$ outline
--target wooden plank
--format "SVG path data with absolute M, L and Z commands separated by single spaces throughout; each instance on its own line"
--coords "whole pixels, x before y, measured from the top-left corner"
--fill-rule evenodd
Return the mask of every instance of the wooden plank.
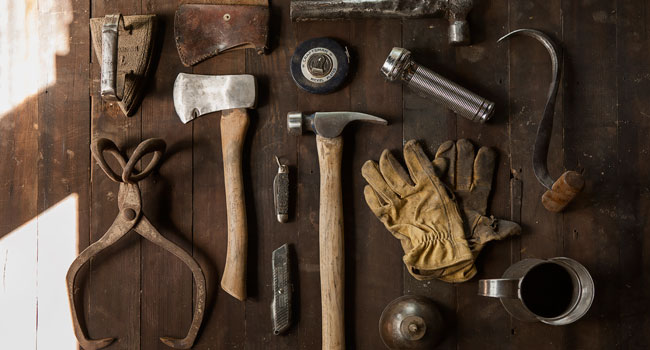
M 105 250 L 90 263 L 90 270 L 87 278 L 80 288 L 86 287 L 88 304 L 86 306 L 88 335 L 92 338 L 117 337 L 117 341 L 105 349 L 135 349 L 140 347 L 140 330 L 141 318 L 140 287 L 141 275 L 140 266 L 141 254 L 140 240 L 135 234 L 131 233 L 115 245 Z M 90 49 L 91 70 L 90 77 L 91 111 L 91 140 L 102 137 L 112 139 L 123 152 L 132 151 L 141 139 L 141 109 L 132 117 L 126 118 L 115 104 L 104 103 L 99 94 L 100 69 L 94 50 Z M 94 242 L 101 238 L 118 214 L 117 200 L 118 184 L 112 182 L 92 159 L 91 163 L 90 232 L 90 243 Z M 98 0 L 91 2 L 91 12 L 93 17 L 100 17 L 112 13 L 134 14 L 141 13 L 141 5 L 125 0 L 109 3 Z
M 293 37 L 292 24 L 289 17 L 282 14 L 289 14 L 289 1 L 271 3 L 270 43 L 271 51 L 261 56 L 253 50 L 246 50 L 246 72 L 256 76 L 258 83 L 258 106 L 251 114 L 251 123 L 246 144 L 247 164 L 247 197 L 249 212 L 249 287 L 250 300 L 246 306 L 246 337 L 244 345 L 245 349 L 295 349 L 299 347 L 298 326 L 295 322 L 300 299 L 298 292 L 296 245 L 298 241 L 299 221 L 296 220 L 295 203 L 296 190 L 295 183 L 297 160 L 295 145 L 296 138 L 288 133 L 286 127 L 286 113 L 296 109 L 297 95 L 295 86 L 288 74 L 287 70 L 293 50 Z M 285 335 L 277 336 L 273 335 L 270 305 L 273 297 L 271 260 L 273 251 L 285 243 L 290 243 L 291 247 L 290 252 L 293 266 L 291 271 L 294 284 L 294 325 Z M 278 223 L 274 212 L 273 189 L 273 181 L 278 169 L 274 156 L 278 156 L 283 164 L 288 164 L 290 171 L 290 177 L 293 182 L 290 221 L 286 223 Z
M 161 138 L 167 143 L 167 149 L 159 170 L 141 183 L 143 203 L 143 211 L 161 234 L 192 255 L 192 161 L 192 126 L 182 124 L 174 110 L 172 91 L 177 72 L 190 70 L 183 67 L 177 55 L 173 34 L 174 13 L 179 2 L 158 0 L 142 1 L 143 14 L 154 13 L 160 26 L 157 36 L 158 52 L 156 51 L 157 69 L 141 106 L 142 140 L 150 138 Z M 182 338 L 187 334 L 193 315 L 193 278 L 191 272 L 183 262 L 168 252 L 146 240 L 142 240 L 141 251 L 141 349 L 168 349 L 161 341 L 158 337 L 167 336 Z M 145 157 L 142 167 L 149 161 L 150 157 Z
M 194 247 L 198 260 L 205 272 L 209 301 L 203 327 L 195 349 L 231 349 L 241 347 L 245 340 L 245 306 L 247 302 L 241 302 L 221 289 L 220 284 L 226 257 L 227 229 L 220 126 L 221 112 L 197 118 L 191 122 L 193 133 L 193 237 Z M 245 74 L 246 52 L 239 50 L 225 53 L 194 66 L 192 72 L 196 74 Z M 249 275 L 246 280 L 249 288 L 254 281 Z M 252 204 L 247 196 L 247 204 Z M 243 151 L 250 152 L 250 147 Z M 253 215 L 248 210 L 246 215 Z
M 299 319 L 301 324 L 299 328 L 300 349 L 312 349 L 321 347 L 321 300 L 320 291 L 318 222 L 319 214 L 319 168 L 315 137 L 311 132 L 295 138 L 298 155 L 297 189 L 297 220 L 299 220 L 298 239 L 296 246 L 299 261 L 300 303 Z M 314 95 L 295 87 L 297 94 L 297 111 L 308 112 L 346 110 L 350 110 L 350 87 L 346 86 L 339 91 L 326 95 Z M 310 38 L 329 37 L 339 40 L 342 44 L 350 45 L 350 22 L 305 22 L 293 24 L 295 46 Z M 346 318 L 346 343 L 353 344 L 353 339 L 350 324 L 352 318 Z M 344 223 L 344 246 L 350 242 L 351 228 Z M 352 309 L 350 291 L 348 287 L 345 292 L 346 302 L 346 310 Z M 348 282 L 352 272 L 347 267 L 345 281 Z M 344 137 L 344 146 L 352 140 Z M 344 201 L 349 200 L 345 195 Z M 293 54 L 293 48 L 289 51 Z
M 349 309 L 347 316 L 353 324 L 354 340 L 347 345 L 356 349 L 380 349 L 385 347 L 375 330 L 384 307 L 402 293 L 401 264 L 402 251 L 399 244 L 368 208 L 363 195 L 363 189 L 367 183 L 360 175 L 360 170 L 364 162 L 370 159 L 378 161 L 383 148 L 391 149 L 399 158 L 402 142 L 402 90 L 400 85 L 387 82 L 379 71 L 391 49 L 401 45 L 401 22 L 393 20 L 363 20 L 351 22 L 351 38 L 366 38 L 360 41 L 355 40 L 352 52 L 356 66 L 353 72 L 354 77 L 350 84 L 351 110 L 375 115 L 387 119 L 389 126 L 358 123 L 347 126 L 350 137 L 344 151 L 343 192 L 350 195 L 344 205 L 347 233 L 346 264 L 348 296 L 353 299 L 347 302 L 355 307 Z
M 616 178 L 625 180 L 607 184 L 618 189 L 616 196 L 616 219 L 619 232 L 619 274 L 620 282 L 617 287 L 613 287 L 619 295 L 619 323 L 618 343 L 623 348 L 644 348 L 650 344 L 650 323 L 647 316 L 650 297 L 647 291 L 649 262 L 646 252 L 650 251 L 648 236 L 650 228 L 646 223 L 645 215 L 648 211 L 650 203 L 647 195 L 648 163 L 649 151 L 647 143 L 647 136 L 650 131 L 650 125 L 646 117 L 649 113 L 649 85 L 647 66 L 650 45 L 647 22 L 650 17 L 650 8 L 643 2 L 618 1 L 616 5 L 617 78 L 616 83 L 618 87 L 617 122 L 618 158 Z
M 456 139 L 456 132 L 457 118 L 454 113 L 443 106 L 432 101 L 423 98 L 403 86 L 403 142 L 414 139 L 419 141 L 432 159 L 438 147 L 443 141 Z M 450 79 L 454 79 L 455 63 L 455 50 L 448 45 L 447 32 L 448 25 L 447 21 L 437 19 L 405 20 L 402 26 L 402 46 L 412 52 L 414 61 Z M 458 330 L 455 325 L 457 320 L 456 310 L 457 306 L 457 293 L 454 285 L 437 280 L 419 281 L 412 277 L 407 270 L 403 268 L 403 294 L 421 295 L 428 297 L 438 305 L 449 327 L 442 342 L 439 346 L 440 349 L 456 349 Z M 395 260 L 395 264 L 401 263 Z
M 5 311 L 0 318 L 0 334 L 3 340 L 3 346 L 17 348 L 36 349 L 37 295 L 37 222 L 33 219 L 37 216 L 38 176 L 33 176 L 38 164 L 38 130 L 38 98 L 33 96 L 0 117 L 0 189 L 4 195 L 0 200 L 0 268 L 3 272 L 0 284 L 0 306 Z M 31 343 L 26 343 L 24 338 L 31 339 Z
M 619 105 L 617 87 L 618 75 L 616 71 L 617 63 L 617 6 L 616 1 L 600 0 L 586 4 L 562 3 L 562 12 L 570 19 L 564 22 L 564 42 L 568 52 L 565 61 L 566 72 L 564 81 L 565 97 L 563 106 L 566 117 L 564 123 L 565 167 L 569 169 L 584 168 L 585 188 L 583 192 L 567 210 L 564 216 L 564 254 L 582 263 L 592 274 L 596 287 L 596 299 L 588 315 L 579 322 L 567 327 L 566 348 L 613 348 L 621 346 L 618 337 L 622 329 L 619 322 L 620 308 L 618 303 L 604 300 L 620 300 L 622 290 L 620 265 L 626 251 L 612 248 L 629 237 L 621 230 L 617 216 L 619 209 L 616 199 L 619 195 L 619 185 L 623 182 L 617 169 L 618 144 L 622 137 L 618 135 L 619 115 L 617 109 Z
M 562 226 L 562 214 L 549 213 L 541 204 L 541 197 L 545 189 L 537 180 L 534 174 L 532 164 L 532 151 L 538 126 L 541 120 L 551 75 L 551 65 L 548 52 L 539 42 L 527 37 L 515 37 L 499 45 L 499 49 L 509 51 L 509 128 L 510 168 L 515 179 L 519 180 L 523 190 L 520 207 L 522 231 L 521 237 L 511 241 L 512 264 L 524 258 L 548 258 L 561 255 L 563 245 Z M 523 2 L 511 1 L 508 26 L 502 30 L 502 34 L 521 28 L 531 28 L 540 30 L 548 34 L 553 38 L 562 38 L 562 3 L 558 1 L 543 1 Z M 510 339 L 512 348 L 522 348 L 543 345 L 549 348 L 561 348 L 565 335 L 565 327 L 548 327 L 540 323 L 528 323 L 519 321 L 511 317 Z M 563 116 L 562 107 L 563 93 L 561 89 L 558 93 L 558 98 L 548 164 L 551 175 L 561 174 L 563 154 L 562 141 L 562 124 Z M 497 300 L 486 300 L 492 307 L 498 307 L 501 314 L 505 312 Z M 503 270 L 490 277 L 495 278 L 502 276 Z M 543 339 L 537 338 L 541 331 L 545 335 Z
M 41 85 L 46 88 L 38 94 L 38 121 L 33 125 L 38 134 L 39 155 L 38 174 L 38 190 L 39 234 L 38 253 L 39 291 L 38 332 L 37 343 L 39 347 L 55 343 L 62 347 L 74 346 L 75 342 L 68 305 L 61 302 L 67 299 L 67 289 L 64 282 L 69 265 L 76 258 L 76 254 L 89 244 L 90 230 L 90 171 L 89 132 L 90 128 L 89 69 L 90 36 L 88 31 L 90 2 L 77 0 L 65 2 L 46 1 L 39 4 L 39 30 L 41 42 L 54 42 L 58 45 L 64 45 L 69 49 L 67 55 L 50 57 L 56 63 L 54 71 L 41 76 Z M 77 299 L 77 307 L 87 312 L 81 294 Z M 78 278 L 78 286 L 84 279 Z M 83 318 L 85 313 L 80 313 L 79 317 Z M 89 270 L 83 269 L 82 275 Z
M 510 194 L 509 185 L 510 175 L 508 130 L 509 126 L 508 103 L 508 57 L 507 46 L 497 44 L 498 38 L 505 33 L 508 26 L 508 2 L 476 2 L 469 20 L 472 26 L 473 45 L 456 47 L 456 65 L 453 80 L 495 104 L 495 113 L 489 121 L 482 125 L 457 116 L 457 139 L 466 138 L 474 144 L 476 153 L 483 146 L 489 147 L 496 151 L 498 155 L 487 214 L 501 219 L 509 219 Z M 482 278 L 498 278 L 510 264 L 510 240 L 490 242 L 481 252 L 476 262 L 478 273 L 470 282 L 457 284 L 458 349 L 503 349 L 511 334 L 508 314 L 493 301 L 477 296 L 477 281 Z
M 447 45 L 447 22 L 435 19 L 399 21 L 378 20 L 291 24 L 288 17 L 289 1 L 272 4 L 272 51 L 266 57 L 243 51 L 222 54 L 192 69 L 181 67 L 172 38 L 175 5 L 159 0 L 80 3 L 74 0 L 70 53 L 57 58 L 56 83 L 0 119 L 0 185 L 7 195 L 0 199 L 0 245 L 23 228 L 36 239 L 35 225 L 29 221 L 73 193 L 78 193 L 79 245 L 81 249 L 102 236 L 117 214 L 117 186 L 102 173 L 88 154 L 89 139 L 107 136 L 129 151 L 144 137 L 163 137 L 170 147 L 161 170 L 143 183 L 144 212 L 164 235 L 194 254 L 206 272 L 209 301 L 196 349 L 318 348 L 321 336 L 318 243 L 318 199 L 319 173 L 314 136 L 289 137 L 284 126 L 287 111 L 356 110 L 388 118 L 391 126 L 350 125 L 345 133 L 344 182 L 346 249 L 346 322 L 348 348 L 382 349 L 376 326 L 380 312 L 389 301 L 403 293 L 426 295 L 439 304 L 449 326 L 441 349 L 598 348 L 642 348 L 648 344 L 648 294 L 643 287 L 648 283 L 644 214 L 650 206 L 647 200 L 647 103 L 647 6 L 640 2 L 598 0 L 577 4 L 570 2 L 481 2 L 470 18 L 475 45 L 454 49 Z M 432 157 L 442 140 L 464 138 L 499 149 L 499 165 L 490 204 L 492 214 L 505 219 L 512 206 L 524 227 L 522 238 L 490 244 L 479 260 L 479 275 L 473 281 L 455 286 L 436 281 L 416 282 L 401 266 L 402 249 L 367 208 L 361 192 L 365 183 L 358 172 L 365 159 L 377 159 L 383 147 L 401 154 L 400 129 L 404 140 L 418 138 Z M 190 272 L 177 259 L 131 234 L 92 262 L 91 268 L 81 272 L 78 284 L 84 294 L 84 313 L 91 337 L 117 336 L 119 340 L 108 349 L 163 349 L 158 336 L 184 336 L 191 317 L 193 296 Z M 253 73 L 260 82 L 260 102 L 252 117 L 244 153 L 249 224 L 249 300 L 242 304 L 221 290 L 219 284 L 225 258 L 226 226 L 218 113 L 181 126 L 171 104 L 171 87 L 178 71 L 212 74 Z M 564 328 L 511 320 L 498 301 L 476 297 L 476 279 L 499 277 L 510 263 L 529 257 L 545 258 L 562 255 L 577 259 L 590 270 L 596 281 L 596 301 L 585 319 Z M 140 112 L 126 119 L 116 106 L 107 106 L 99 96 L 99 71 L 88 34 L 89 9 L 95 17 L 120 10 L 125 14 L 156 12 L 161 16 L 164 32 L 163 56 Z M 541 29 L 564 43 L 566 57 L 552 143 L 551 173 L 556 176 L 566 169 L 584 169 L 588 187 L 563 214 L 550 214 L 539 204 L 543 189 L 532 174 L 531 153 L 551 70 L 546 51 L 530 38 L 518 38 L 497 46 L 496 37 L 520 26 Z M 480 127 L 404 89 L 399 83 L 385 83 L 378 69 L 393 45 L 413 50 L 416 61 L 497 102 L 495 119 Z M 323 96 L 309 95 L 293 85 L 286 68 L 297 42 L 326 34 L 346 42 L 357 59 L 352 81 L 341 92 Z M 293 243 L 296 261 L 296 324 L 286 336 L 272 336 L 270 326 L 271 274 L 269 262 L 272 250 L 285 242 Z M 277 169 L 272 157 L 277 154 L 289 164 L 296 180 L 294 214 L 289 224 L 278 224 L 273 215 L 271 184 Z M 523 185 L 521 208 L 508 200 L 510 170 Z M 29 322 L 37 316 L 25 315 L 15 323 Z

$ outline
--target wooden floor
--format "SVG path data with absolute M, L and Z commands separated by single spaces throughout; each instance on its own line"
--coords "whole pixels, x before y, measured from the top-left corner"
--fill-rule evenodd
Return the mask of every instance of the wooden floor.
M 377 326 L 381 311 L 391 300 L 404 294 L 427 295 L 442 308 L 448 330 L 440 349 L 636 349 L 649 348 L 650 227 L 646 226 L 650 200 L 650 48 L 649 7 L 644 0 L 520 1 L 478 0 L 470 19 L 474 46 L 452 48 L 446 44 L 447 21 L 440 19 L 414 20 L 371 20 L 331 23 L 290 23 L 288 0 L 272 1 L 271 53 L 262 57 L 249 50 L 224 54 L 189 69 L 181 64 L 173 40 L 173 18 L 177 0 L 71 0 L 70 51 L 56 59 L 56 82 L 0 118 L 0 237 L 10 233 L 71 194 L 78 194 L 79 250 L 101 237 L 117 214 L 116 187 L 90 158 L 89 142 L 96 137 L 108 137 L 130 152 L 143 138 L 160 137 L 169 147 L 159 172 L 142 183 L 144 212 L 165 236 L 193 253 L 207 274 L 209 305 L 194 349 L 317 349 L 321 344 L 318 239 L 318 193 L 319 175 L 314 136 L 290 137 L 285 126 L 286 112 L 348 110 L 370 113 L 387 119 L 390 126 L 352 125 L 344 132 L 345 154 L 343 162 L 346 262 L 346 342 L 349 349 L 383 349 Z M 521 237 L 488 245 L 478 260 L 479 273 L 473 280 L 459 285 L 415 281 L 403 268 L 401 247 L 365 205 L 360 167 L 368 158 L 377 160 L 384 147 L 399 153 L 404 141 L 417 138 L 432 156 L 442 141 L 461 138 L 498 149 L 499 161 L 489 210 L 494 216 L 519 220 L 524 230 Z M 165 349 L 158 336 L 184 336 L 192 316 L 193 290 L 191 274 L 178 259 L 132 234 L 94 261 L 79 280 L 84 299 L 85 322 L 92 338 L 119 337 L 109 349 Z M 248 284 L 250 299 L 239 302 L 218 288 L 226 254 L 226 216 L 223 185 L 219 114 L 205 116 L 183 126 L 173 109 L 172 86 L 178 72 L 209 74 L 252 73 L 259 80 L 260 104 L 253 113 L 246 144 L 245 179 L 250 246 Z M 593 306 L 584 319 L 565 328 L 523 323 L 509 317 L 498 301 L 477 296 L 477 279 L 499 277 L 509 265 L 524 258 L 547 258 L 564 255 L 583 263 L 592 274 L 597 288 Z M 147 95 L 135 116 L 128 118 L 99 98 L 99 69 L 89 38 L 89 18 L 112 13 L 158 15 L 162 23 L 160 60 Z M 548 213 L 539 202 L 544 190 L 532 174 L 531 151 L 551 75 L 548 55 L 542 46 L 527 37 L 497 45 L 496 40 L 511 30 L 524 27 L 544 30 L 564 46 L 563 75 L 556 112 L 550 159 L 551 174 L 558 177 L 564 169 L 583 169 L 587 188 L 563 214 Z M 392 47 L 412 49 L 416 61 L 496 102 L 496 115 L 485 125 L 473 124 L 383 78 L 378 70 Z M 354 65 L 348 86 L 338 92 L 323 97 L 299 91 L 288 73 L 289 60 L 298 42 L 323 35 L 348 43 Z M 287 242 L 293 245 L 298 264 L 295 269 L 296 323 L 285 336 L 273 336 L 270 321 L 271 281 L 271 251 Z M 275 154 L 289 164 L 296 182 L 291 223 L 279 224 L 273 215 L 272 182 L 277 169 Z M 520 200 L 511 198 L 511 184 L 520 182 L 523 189 Z

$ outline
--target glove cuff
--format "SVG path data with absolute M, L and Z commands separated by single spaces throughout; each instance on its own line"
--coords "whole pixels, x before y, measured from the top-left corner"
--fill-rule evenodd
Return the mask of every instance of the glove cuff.
M 473 278 L 477 274 L 477 270 L 473 260 L 470 262 L 458 268 L 453 267 L 446 269 L 438 279 L 445 282 L 452 283 L 459 283 L 467 281 Z

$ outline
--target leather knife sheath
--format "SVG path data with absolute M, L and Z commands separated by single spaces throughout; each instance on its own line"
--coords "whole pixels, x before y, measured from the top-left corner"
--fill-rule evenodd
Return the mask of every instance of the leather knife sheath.
M 175 13 L 174 28 L 175 41 L 181 61 L 186 66 L 191 66 L 226 51 L 248 48 L 255 48 L 259 54 L 263 54 L 267 49 L 267 43 L 269 19 L 269 13 L 268 2 L 258 0 L 248 4 L 233 4 L 229 2 L 222 4 L 207 3 L 193 4 L 181 4 Z

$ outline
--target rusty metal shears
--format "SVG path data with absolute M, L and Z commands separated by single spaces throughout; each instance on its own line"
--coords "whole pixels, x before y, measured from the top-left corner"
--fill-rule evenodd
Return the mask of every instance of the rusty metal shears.
M 183 262 L 191 271 L 196 285 L 195 292 L 195 308 L 191 325 L 186 337 L 181 339 L 166 337 L 160 337 L 161 342 L 173 348 L 180 349 L 188 349 L 193 345 L 202 321 L 205 307 L 206 291 L 205 277 L 201 268 L 191 255 L 177 245 L 165 238 L 150 222 L 142 212 L 142 202 L 138 182 L 148 176 L 156 167 L 162 157 L 166 146 L 164 141 L 160 139 L 148 139 L 139 144 L 128 161 L 123 157 L 118 148 L 111 140 L 101 138 L 94 141 L 91 145 L 91 152 L 100 167 L 110 179 L 120 184 L 118 196 L 119 214 L 104 235 L 96 242 L 87 247 L 74 261 L 68 271 L 66 278 L 69 298 L 75 334 L 81 347 L 86 350 L 99 349 L 107 346 L 113 342 L 115 338 L 106 338 L 97 340 L 89 339 L 86 335 L 79 322 L 74 301 L 74 286 L 75 278 L 80 268 L 93 257 L 103 250 L 116 242 L 132 230 L 148 240 L 173 254 Z M 104 158 L 103 152 L 109 152 L 117 161 L 122 168 L 121 176 L 115 173 Z M 134 172 L 134 168 L 144 155 L 153 153 L 153 157 L 144 170 L 138 173 Z

